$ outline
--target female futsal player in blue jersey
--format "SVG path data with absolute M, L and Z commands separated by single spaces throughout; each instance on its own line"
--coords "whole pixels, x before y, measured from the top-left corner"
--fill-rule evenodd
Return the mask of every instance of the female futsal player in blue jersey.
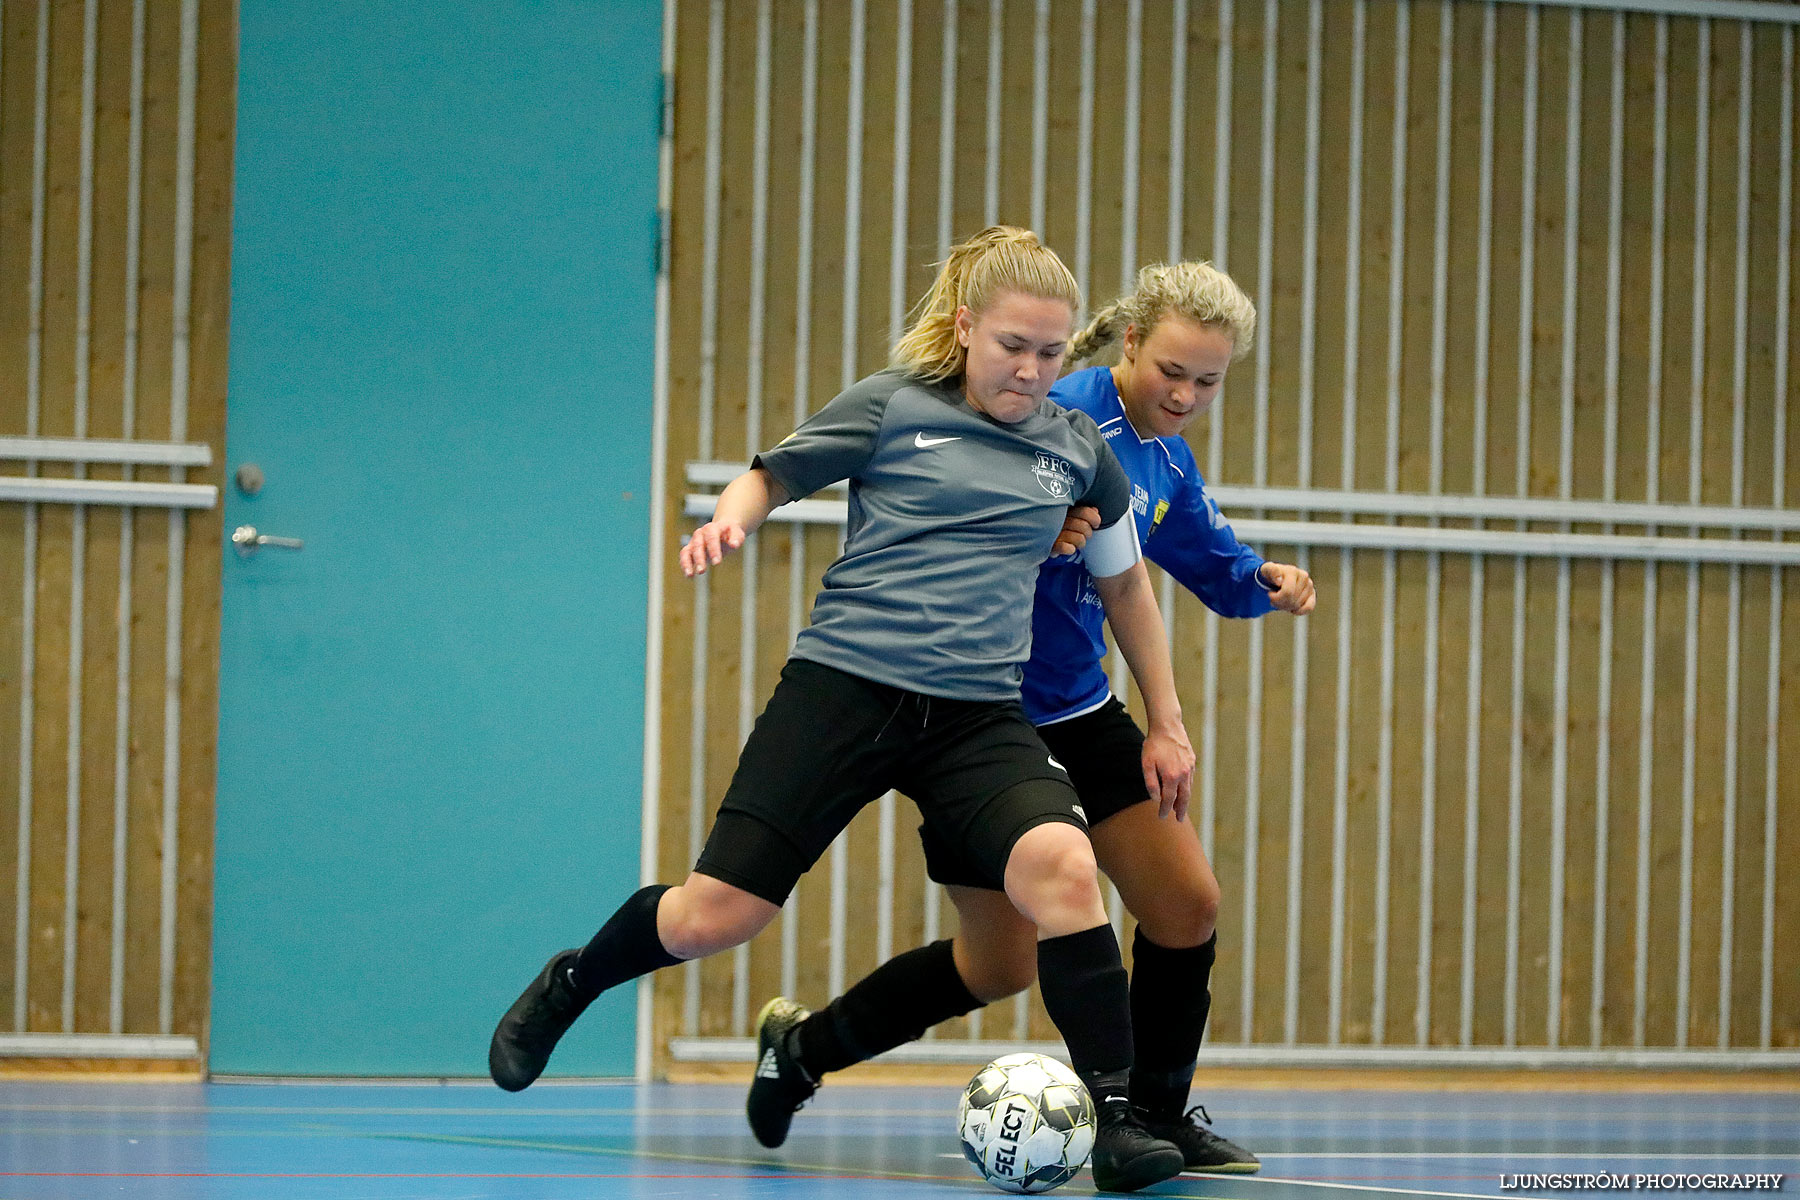
M 1020 671 L 1028 655 L 1033 587 L 1072 504 L 1096 506 L 1099 526 L 1083 550 L 1095 590 L 1146 697 L 1153 728 L 1145 758 L 1163 806 L 1185 806 L 1193 764 L 1161 626 L 1131 513 L 1129 482 L 1092 419 L 1046 400 L 1065 358 L 1080 294 L 1067 267 L 1030 232 L 995 226 L 953 250 L 912 327 L 892 351 L 893 366 L 848 388 L 730 484 L 679 556 L 690 577 L 720 563 L 779 505 L 842 479 L 851 481 L 845 550 L 826 572 L 812 615 L 745 747 L 698 862 L 682 885 L 646 887 L 627 900 L 586 946 L 555 954 L 501 1020 L 490 1043 L 490 1074 L 503 1089 L 520 1090 L 540 1076 L 558 1039 L 598 994 L 645 973 L 742 944 L 771 922 L 796 883 L 861 808 L 892 787 L 912 797 L 933 837 L 954 850 L 959 870 L 1023 922 L 1047 1006 L 1097 1104 L 1094 1181 L 1105 1190 L 1135 1190 L 1181 1171 L 1181 1150 L 1146 1133 L 1128 1101 L 1132 1048 L 1128 982 L 1102 900 L 1085 819 L 1066 770 L 1049 756 L 1019 704 Z
M 1148 1130 L 1181 1146 L 1188 1171 L 1255 1172 L 1258 1159 L 1210 1129 L 1203 1109 L 1185 1109 L 1208 1009 L 1220 891 L 1183 804 L 1159 804 L 1143 768 L 1144 735 L 1109 688 L 1095 579 L 1082 561 L 1051 558 L 1038 573 L 1031 654 L 1022 684 L 1025 710 L 1059 763 L 1066 767 L 1086 813 L 1097 858 L 1138 923 L 1130 992 L 1135 1053 L 1129 1096 Z M 1075 341 L 1070 358 L 1078 362 L 1122 336 L 1121 362 L 1072 373 L 1050 391 L 1054 402 L 1092 417 L 1129 475 L 1142 552 L 1222 616 L 1256 617 L 1277 609 L 1303 615 L 1314 608 L 1314 585 L 1305 570 L 1264 560 L 1237 540 L 1206 491 L 1181 431 L 1216 398 L 1231 363 L 1252 345 L 1256 310 L 1235 282 L 1206 263 L 1183 263 L 1142 269 L 1134 292 L 1101 311 Z M 1032 929 L 994 891 L 982 887 L 956 847 L 922 828 L 929 875 L 948 889 L 961 917 L 958 936 L 895 957 L 815 1014 L 779 997 L 758 1018 L 762 1062 L 746 1106 L 752 1128 L 765 1145 L 780 1145 L 796 1110 L 825 1074 L 914 1039 L 932 1025 L 1027 988 L 1033 978 Z

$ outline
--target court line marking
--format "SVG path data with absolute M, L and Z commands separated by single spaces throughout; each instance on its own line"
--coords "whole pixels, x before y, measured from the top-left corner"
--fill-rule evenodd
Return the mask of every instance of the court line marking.
M 705 1180 L 781 1178 L 782 1172 L 746 1172 L 734 1174 L 724 1172 L 696 1173 L 588 1172 L 584 1173 L 513 1172 L 228 1172 L 177 1171 L 155 1172 L 104 1171 L 76 1172 L 34 1171 L 0 1171 L 0 1178 L 174 1179 L 179 1178 L 226 1179 L 617 1179 Z M 809 1178 L 813 1176 L 794 1173 L 794 1178 Z
M 1800 1153 L 1716 1152 L 1705 1150 L 1681 1152 L 1485 1151 L 1321 1151 L 1274 1151 L 1258 1152 L 1264 1162 L 1291 1160 L 1382 1160 L 1386 1161 L 1537 1160 L 1569 1162 L 1600 1161 L 1790 1162 L 1800 1164 Z M 407 1131 L 305 1126 L 256 1130 L 137 1128 L 100 1128 L 71 1130 L 65 1127 L 10 1127 L 3 1129 L 8 1136 L 133 1137 L 141 1139 L 211 1137 L 234 1138 L 371 1138 L 434 1139 L 449 1136 Z M 960 1161 L 961 1154 L 941 1152 L 936 1157 Z M 773 1165 L 774 1160 L 756 1160 L 757 1165 Z M 638 1153 L 619 1148 L 607 1153 Z M 595 1136 L 628 1136 L 624 1134 L 599 1134 Z
M 1570 1150 L 1545 1152 L 1478 1151 L 1402 1152 L 1359 1151 L 1347 1152 L 1313 1151 L 1274 1151 L 1258 1155 L 1265 1161 L 1273 1159 L 1410 1159 L 1414 1160 L 1465 1159 L 1648 1160 L 1678 1160 L 1685 1159 L 1767 1161 L 1800 1161 L 1800 1153 L 1717 1153 L 1708 1151 L 1676 1152 L 1589 1152 Z
M 105 1113 L 188 1113 L 214 1115 L 363 1115 L 418 1116 L 428 1115 L 593 1117 L 604 1116 L 734 1116 L 742 1114 L 741 1104 L 724 1107 L 690 1107 L 554 1108 L 423 1106 L 415 1107 L 98 1104 L 91 1105 L 0 1103 L 0 1112 Z M 1360 1122 L 1416 1120 L 1490 1120 L 1514 1116 L 1512 1111 L 1379 1110 L 1336 1111 L 1329 1108 L 1231 1112 L 1233 1121 L 1331 1120 Z M 1693 1117 L 1692 1110 L 1668 1109 L 1653 1111 L 1581 1111 L 1575 1114 L 1586 1124 Z M 888 1119 L 908 1116 L 933 1117 L 936 1108 L 823 1108 L 816 1110 L 838 1117 Z M 1704 1114 L 1710 1119 L 1724 1118 L 1736 1122 L 1760 1120 L 1800 1124 L 1790 1112 L 1770 1109 Z M 1537 1112 L 1516 1119 L 1535 1121 L 1572 1114 Z
M 1398 1194 L 1457 1198 L 1461 1200 L 1491 1200 L 1492 1193 L 1465 1193 L 1386 1187 L 1328 1181 L 1295 1179 L 1255 1174 L 1186 1172 L 1158 1185 L 1157 1196 L 1184 1196 L 1192 1200 L 1220 1200 L 1219 1193 L 1211 1190 L 1201 1193 L 1181 1193 L 1164 1190 L 1171 1184 L 1273 1184 L 1369 1191 Z M 944 1153 L 939 1158 L 961 1158 L 961 1155 Z
M 1232 1183 L 1274 1184 L 1383 1193 L 1389 1194 L 1441 1197 L 1451 1197 L 1457 1200 L 1490 1200 L 1494 1193 L 1479 1192 L 1471 1193 L 1401 1188 L 1395 1187 L 1270 1177 L 1258 1175 L 1239 1175 L 1229 1177 Z M 1194 1181 L 1192 1176 L 1184 1175 L 1176 1178 L 1183 1182 Z
M 456 1135 L 409 1134 L 376 1135 L 392 1139 L 513 1149 L 545 1150 L 569 1153 L 730 1166 L 767 1168 L 772 1175 L 799 1172 L 845 1178 L 876 1179 L 911 1179 L 959 1182 L 969 1177 L 898 1171 L 862 1171 L 829 1164 L 799 1163 L 766 1159 L 682 1154 L 660 1151 L 571 1145 L 564 1143 Z

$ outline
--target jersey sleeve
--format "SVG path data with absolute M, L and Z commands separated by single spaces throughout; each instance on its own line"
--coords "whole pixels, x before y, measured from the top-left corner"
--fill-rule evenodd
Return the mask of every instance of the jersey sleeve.
M 857 475 L 873 456 L 883 413 L 899 381 L 889 376 L 877 375 L 861 381 L 842 392 L 771 449 L 756 456 L 751 465 L 768 471 L 792 500 L 801 499 L 826 486 Z
M 1227 617 L 1258 617 L 1274 610 L 1267 591 L 1256 578 L 1265 559 L 1239 541 L 1194 471 L 1187 476 L 1179 494 L 1145 546 L 1145 554 L 1219 615 Z
M 1074 504 L 1095 506 L 1100 512 L 1100 529 L 1112 526 L 1130 511 L 1131 484 L 1128 476 L 1090 416 L 1077 411 L 1073 414 L 1077 427 L 1098 449 L 1095 477 L 1086 493 L 1074 499 Z

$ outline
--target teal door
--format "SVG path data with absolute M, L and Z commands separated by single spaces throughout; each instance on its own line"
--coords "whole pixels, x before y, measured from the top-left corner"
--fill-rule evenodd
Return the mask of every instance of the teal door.
M 227 474 L 254 463 L 266 481 L 255 496 L 228 485 L 226 529 L 246 525 L 305 545 L 224 556 L 210 1069 L 217 1073 L 482 1076 L 491 1025 L 552 950 L 584 939 L 638 880 L 652 387 L 660 0 L 241 3 Z M 633 1066 L 634 989 L 608 996 L 574 1031 L 554 1066 L 565 1075 L 627 1075 Z

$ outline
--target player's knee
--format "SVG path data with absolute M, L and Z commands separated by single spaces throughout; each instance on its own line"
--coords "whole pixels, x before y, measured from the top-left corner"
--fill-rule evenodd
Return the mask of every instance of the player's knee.
M 680 896 L 676 903 L 665 905 L 659 914 L 658 935 L 668 953 L 682 959 L 700 958 L 747 942 L 769 922 L 771 906 L 746 893 Z
M 1170 880 L 1145 907 L 1143 913 L 1133 912 L 1144 933 L 1152 942 L 1170 949 L 1182 949 L 1201 945 L 1212 937 L 1216 929 L 1220 905 L 1220 890 L 1215 878 L 1208 872 L 1196 878 Z
M 975 965 L 963 982 L 973 996 L 986 1005 L 1014 995 L 1029 988 L 1036 977 L 1036 944 L 1034 940 L 1021 947 L 1007 952 L 987 954 Z
M 1086 914 L 1101 906 L 1094 851 L 1084 831 L 1065 822 L 1047 822 L 1031 829 L 1016 842 L 1006 869 L 1007 889 L 1023 912 L 1042 927 L 1077 913 Z

